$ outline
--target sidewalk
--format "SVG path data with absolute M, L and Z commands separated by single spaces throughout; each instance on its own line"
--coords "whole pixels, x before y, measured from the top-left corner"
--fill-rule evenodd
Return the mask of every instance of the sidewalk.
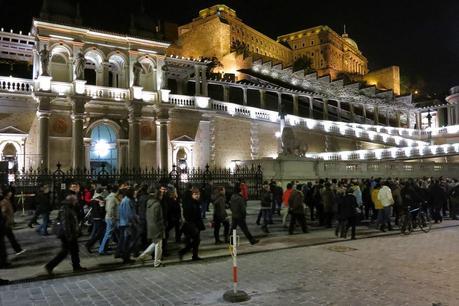
M 31 216 L 22 217 L 19 211 L 16 217 L 17 226 L 14 232 L 18 241 L 27 251 L 23 254 L 17 257 L 13 254 L 9 254 L 9 259 L 12 264 L 12 268 L 0 270 L 0 277 L 6 279 L 17 282 L 24 282 L 48 279 L 43 267 L 60 249 L 60 240 L 53 235 L 43 237 L 38 235 L 34 229 L 27 228 L 27 221 Z M 269 226 L 270 233 L 265 235 L 255 223 L 259 205 L 256 201 L 248 203 L 248 210 L 247 223 L 252 234 L 261 241 L 252 247 L 242 233 L 238 232 L 241 238 L 238 253 L 242 255 L 246 254 L 264 252 L 275 250 L 339 242 L 344 240 L 334 237 L 334 229 L 326 229 L 314 225 L 310 226 L 310 233 L 302 234 L 297 226 L 295 235 L 288 235 L 287 230 L 282 227 L 280 216 L 274 216 L 274 224 Z M 99 256 L 94 248 L 94 253 L 89 254 L 83 245 L 89 237 L 85 236 L 80 239 L 80 256 L 82 265 L 90 270 L 85 273 L 95 273 L 139 267 L 153 267 L 152 261 L 148 261 L 144 264 L 138 263 L 123 266 L 120 259 L 116 259 L 111 255 Z M 207 228 L 201 234 L 200 258 L 209 259 L 230 256 L 227 244 L 214 245 L 213 231 L 206 223 Z M 400 235 L 399 230 L 383 233 L 367 226 L 358 226 L 356 232 L 357 239 L 370 238 L 391 235 Z M 163 260 L 164 265 L 179 264 L 177 252 L 183 245 L 172 242 L 172 236 L 169 245 L 171 255 Z M 74 275 L 69 258 L 54 270 L 55 274 L 54 278 Z M 442 223 L 433 225 L 432 230 L 454 226 L 459 226 L 459 221 L 453 220 L 447 220 Z M 6 241 L 7 248 L 10 253 L 13 252 L 8 241 Z M 191 254 L 184 258 L 185 265 L 191 258 Z M 411 234 L 421 233 L 418 230 Z M 211 212 L 207 218 L 211 218 Z

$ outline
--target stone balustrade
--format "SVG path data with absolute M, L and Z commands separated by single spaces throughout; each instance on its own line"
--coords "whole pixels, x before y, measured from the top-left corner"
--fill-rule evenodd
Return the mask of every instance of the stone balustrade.
M 93 98 L 100 98 L 118 100 L 127 100 L 130 98 L 130 94 L 128 89 L 114 88 L 106 87 L 91 85 L 85 85 L 85 95 L 89 96 Z
M 28 79 L 17 78 L 9 77 L 0 77 L 0 92 L 8 92 L 21 93 L 30 94 L 33 90 L 33 81 Z
M 187 107 L 194 108 L 195 104 L 195 100 L 194 97 L 185 95 L 170 94 L 169 97 L 169 103 L 180 107 Z

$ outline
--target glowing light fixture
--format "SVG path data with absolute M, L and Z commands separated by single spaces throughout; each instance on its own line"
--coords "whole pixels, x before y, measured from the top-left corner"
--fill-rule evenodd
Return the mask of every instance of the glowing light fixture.
M 97 154 L 101 157 L 105 157 L 109 154 L 110 146 L 105 140 L 100 140 L 95 143 L 95 150 Z

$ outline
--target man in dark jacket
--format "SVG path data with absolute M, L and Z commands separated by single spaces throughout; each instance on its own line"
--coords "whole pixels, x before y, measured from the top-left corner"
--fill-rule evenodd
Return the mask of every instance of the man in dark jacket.
M 95 198 L 90 201 L 92 225 L 93 225 L 90 237 L 85 246 L 88 252 L 88 253 L 92 253 L 91 249 L 97 241 L 101 241 L 105 232 L 106 225 L 104 219 L 105 221 L 105 203 L 104 199 L 102 195 L 99 195 Z
M 335 234 L 340 236 L 342 238 L 346 238 L 347 234 L 348 228 L 351 227 L 351 239 L 355 239 L 355 232 L 357 217 L 357 208 L 358 206 L 357 201 L 354 195 L 354 191 L 351 186 L 348 186 L 346 193 L 342 201 L 339 202 L 338 206 L 337 217 L 339 222 L 335 231 Z
M 220 239 L 219 233 L 222 223 L 224 227 L 224 237 L 225 243 L 229 243 L 229 222 L 227 218 L 228 216 L 226 210 L 226 202 L 225 189 L 222 185 L 216 188 L 217 193 L 215 198 L 212 203 L 214 208 L 213 218 L 214 226 L 214 232 L 215 244 L 221 244 L 222 242 Z
M 196 261 L 202 259 L 198 256 L 198 252 L 200 241 L 200 231 L 205 229 L 201 216 L 201 212 L 200 189 L 193 187 L 191 190 L 191 196 L 188 200 L 183 202 L 183 213 L 185 221 L 183 225 L 182 230 L 185 236 L 186 242 L 186 247 L 179 251 L 179 257 L 181 261 L 184 255 L 190 250 L 192 250 L 192 260 Z
M 50 212 L 52 211 L 52 207 L 50 202 L 50 198 L 49 187 L 45 184 L 40 190 L 35 199 L 36 203 L 36 213 L 41 217 L 42 221 L 41 225 L 38 227 L 36 231 L 41 234 L 46 236 L 48 233 L 47 229 L 48 227 Z
M 303 233 L 307 233 L 308 231 L 307 224 L 306 226 L 305 208 L 303 203 L 304 201 L 302 192 L 294 189 L 290 195 L 288 203 L 291 216 L 289 228 L 289 234 L 292 235 L 294 230 L 295 224 L 297 222 L 299 223 L 302 229 Z
M 263 219 L 263 224 L 261 228 L 265 233 L 269 233 L 268 226 L 270 219 L 272 206 L 273 198 L 267 181 L 265 181 L 262 188 L 261 195 L 261 205 L 260 210 L 259 217 Z M 257 224 L 259 224 L 259 221 L 257 220 Z
M 242 196 L 240 185 L 236 184 L 234 193 L 231 198 L 230 203 L 230 207 L 232 214 L 232 230 L 236 229 L 238 225 L 239 226 L 251 244 L 253 245 L 259 242 L 259 240 L 255 239 L 251 234 L 248 229 L 246 222 L 246 203 Z
M 73 195 L 69 195 L 62 203 L 62 205 L 57 222 L 61 222 L 58 226 L 58 238 L 60 238 L 62 243 L 61 251 L 49 262 L 45 265 L 45 269 L 48 274 L 51 275 L 54 268 L 67 257 L 68 253 L 70 253 L 74 272 L 87 271 L 80 264 L 78 240 L 79 231 L 78 218 L 75 210 L 75 206 L 78 205 L 78 199 Z
M 1 210 L 0 209 L 0 269 L 6 268 L 10 266 L 10 265 L 7 261 L 7 253 L 5 243 L 5 224 L 6 222 L 2 214 Z

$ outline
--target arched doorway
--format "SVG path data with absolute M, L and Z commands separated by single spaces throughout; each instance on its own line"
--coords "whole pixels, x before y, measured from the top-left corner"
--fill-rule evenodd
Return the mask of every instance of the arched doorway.
M 2 153 L 2 160 L 7 161 L 8 163 L 8 170 L 10 171 L 14 171 L 14 172 L 18 170 L 18 166 L 17 151 L 15 146 L 11 143 L 7 143 L 4 147 Z
M 92 129 L 91 134 L 90 161 L 90 168 L 98 172 L 104 167 L 106 171 L 110 172 L 114 170 L 117 166 L 118 157 L 117 146 L 117 138 L 115 130 L 110 125 L 103 123 L 97 125 Z
M 187 158 L 187 154 L 186 150 L 182 147 L 180 147 L 177 152 L 176 155 L 177 164 L 178 168 L 184 171 L 188 168 Z

